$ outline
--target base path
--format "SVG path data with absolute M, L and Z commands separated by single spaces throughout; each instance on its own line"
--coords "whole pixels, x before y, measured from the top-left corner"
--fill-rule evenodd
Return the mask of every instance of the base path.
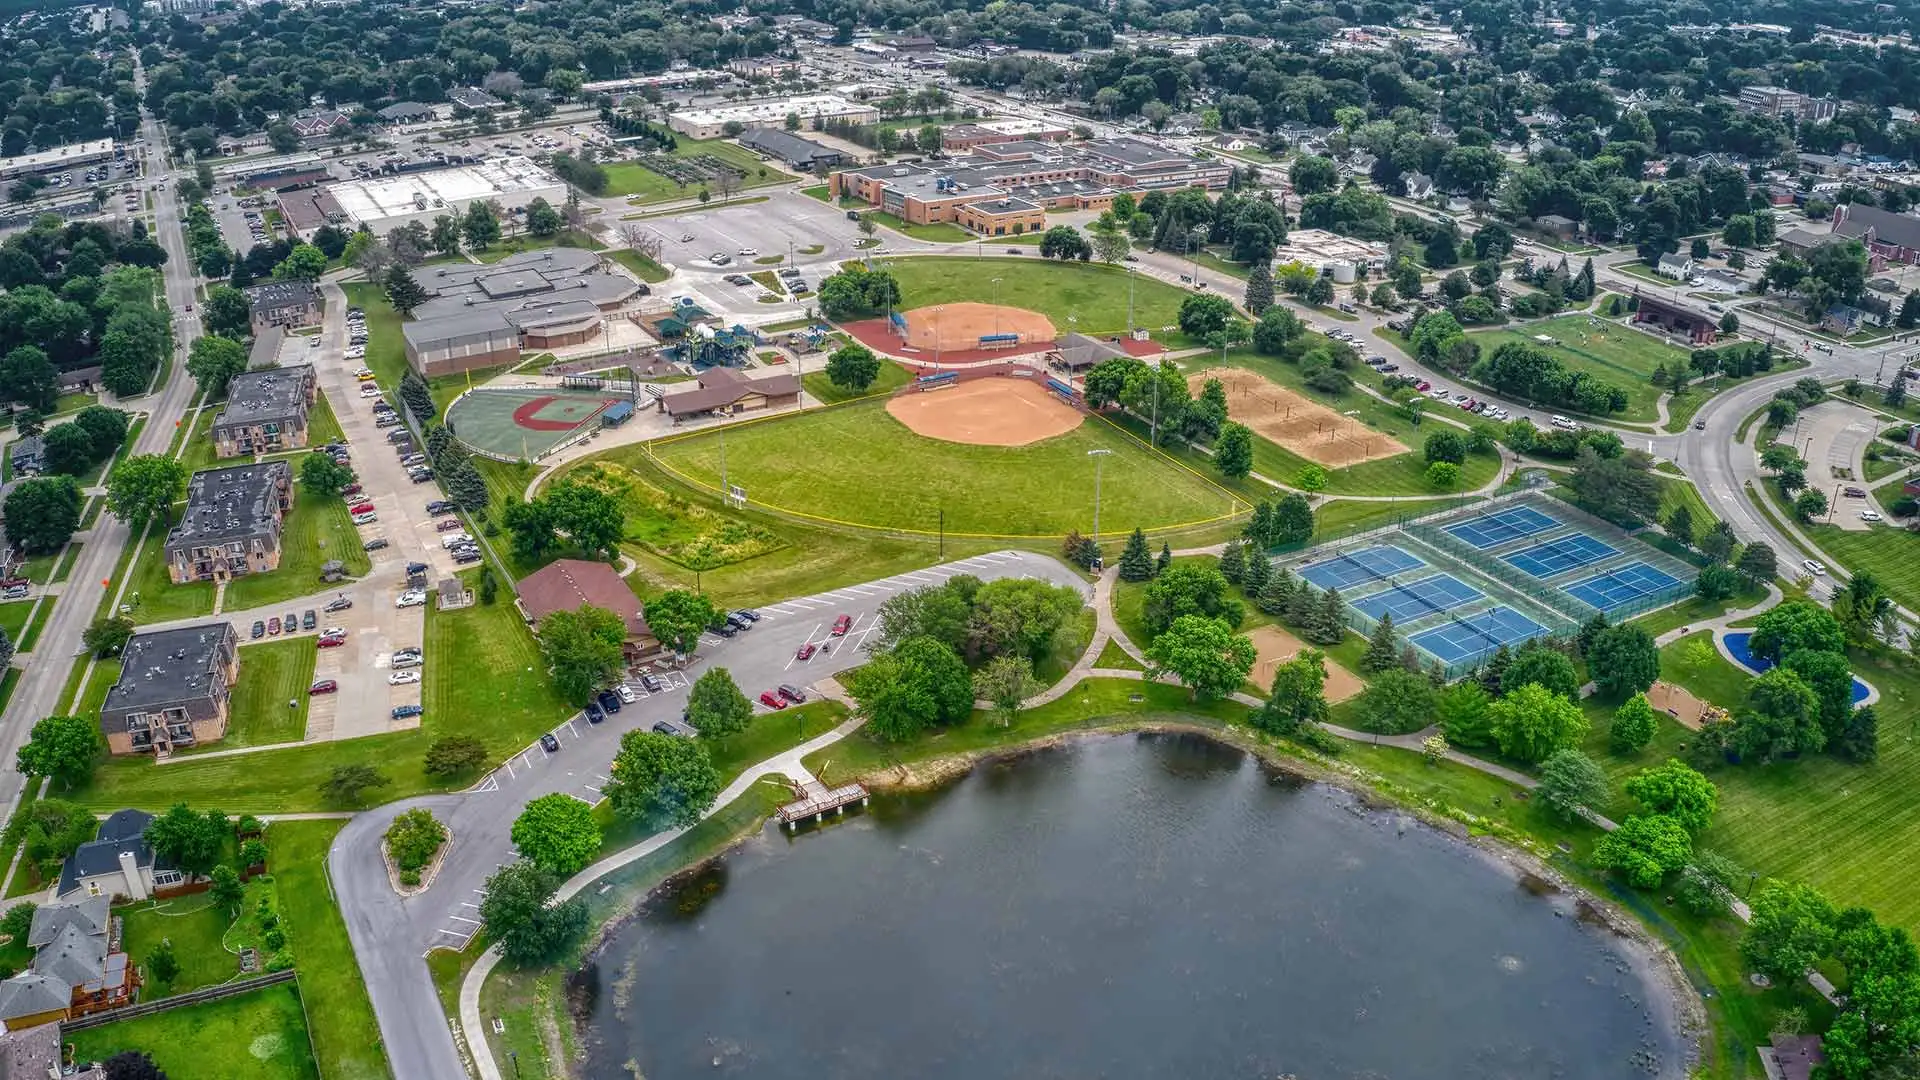
M 953 383 L 939 389 L 920 391 L 910 389 L 888 400 L 887 411 L 915 433 L 931 438 L 966 444 L 998 446 L 1023 446 L 1070 432 L 1083 423 L 1083 414 L 1046 389 L 1038 375 L 1029 378 L 997 377 Z

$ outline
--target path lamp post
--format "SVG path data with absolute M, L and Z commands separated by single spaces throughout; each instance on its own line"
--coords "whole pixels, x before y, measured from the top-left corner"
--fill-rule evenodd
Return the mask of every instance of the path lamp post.
M 1087 456 L 1095 458 L 1096 474 L 1093 523 L 1093 542 L 1098 544 L 1102 470 L 1104 457 L 1112 453 L 1111 449 L 1099 448 L 1087 451 Z

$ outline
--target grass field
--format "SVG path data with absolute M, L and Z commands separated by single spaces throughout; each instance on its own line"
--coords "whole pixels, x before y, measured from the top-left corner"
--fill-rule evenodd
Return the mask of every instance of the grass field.
M 231 910 L 215 902 L 204 893 L 164 901 L 146 902 L 121 909 L 124 920 L 124 951 L 141 963 L 163 940 L 170 941 L 181 972 L 160 994 L 148 993 L 142 997 L 168 996 L 229 981 L 238 974 L 238 958 L 223 947 L 222 940 L 233 919 Z
M 932 242 L 944 242 L 963 243 L 977 239 L 975 234 L 957 225 L 944 222 L 921 224 L 910 223 L 886 211 L 873 210 L 865 212 L 862 216 L 871 219 L 875 224 L 915 239 Z
M 1521 328 L 1473 332 L 1468 337 L 1480 346 L 1483 357 L 1511 341 L 1538 348 L 1556 359 L 1569 371 L 1584 372 L 1624 390 L 1628 396 L 1628 409 L 1611 415 L 1610 420 L 1647 424 L 1658 422 L 1656 402 L 1662 391 L 1648 380 L 1658 364 L 1686 363 L 1689 354 L 1633 329 L 1602 321 L 1607 337 L 1601 339 L 1599 330 L 1589 328 L 1587 315 L 1566 315 L 1527 324 Z M 1560 343 L 1546 346 L 1534 340 L 1535 335 L 1548 335 Z
M 745 488 L 749 499 L 772 507 L 855 525 L 934 533 L 942 519 L 947 533 L 999 536 L 1053 536 L 1092 528 L 1094 471 L 1090 450 L 1107 449 L 1102 482 L 1102 523 L 1111 531 L 1201 522 L 1232 512 L 1227 493 L 1106 425 L 1088 422 L 1070 433 L 1023 447 L 972 446 L 922 437 L 908 430 L 875 402 L 795 414 L 730 429 L 724 440 L 727 481 Z M 659 461 L 709 487 L 721 483 L 721 442 L 716 435 L 705 434 L 654 445 Z M 621 463 L 643 455 L 641 448 L 622 448 L 609 455 Z
M 611 196 L 628 196 L 628 203 L 642 205 L 694 197 L 701 188 L 700 184 L 682 185 L 670 178 L 633 162 L 609 162 L 602 165 L 609 180 L 604 194 Z M 719 140 L 703 141 L 681 138 L 676 148 L 665 156 L 683 158 L 711 155 L 737 167 L 747 174 L 739 183 L 742 190 L 792 181 L 793 176 L 737 145 Z M 721 203 L 721 194 L 716 186 L 708 184 L 715 206 Z
M 239 674 L 231 696 L 229 728 L 225 738 L 207 748 L 223 749 L 298 741 L 304 737 L 310 699 L 307 690 L 313 680 L 317 651 L 311 638 L 296 639 L 242 646 L 239 651 Z
M 887 394 L 907 384 L 913 376 L 904 368 L 883 358 L 878 376 L 866 390 L 856 391 L 839 387 L 830 380 L 824 370 L 810 371 L 801 377 L 805 392 L 824 404 L 834 404 L 863 396 Z M 824 367 L 824 360 L 816 361 L 816 366 Z
M 605 256 L 632 270 L 643 282 L 656 283 L 667 280 L 670 275 L 668 270 L 657 262 L 638 252 L 630 249 L 618 249 L 605 252 Z
M 1898 527 L 1878 523 L 1863 531 L 1844 530 L 1835 524 L 1800 525 L 1801 530 L 1836 564 L 1850 571 L 1869 571 L 1876 577 L 1895 601 L 1910 610 L 1920 609 L 1920 559 L 1915 558 L 1917 547 L 1914 537 Z M 1845 507 L 1835 513 L 1849 512 Z
M 403 320 L 388 302 L 381 287 L 367 282 L 342 284 L 350 304 L 362 308 L 365 314 L 369 338 L 362 363 L 376 374 L 377 381 L 384 390 L 395 392 L 408 367 L 405 357 L 405 346 L 400 327 Z
M 1087 334 L 1122 332 L 1127 328 L 1128 293 L 1127 272 L 1112 267 L 1089 263 L 1060 263 L 1027 258 L 984 258 L 922 257 L 891 259 L 886 267 L 895 277 L 902 291 L 902 308 L 910 309 L 950 302 L 994 302 L 1041 312 L 1063 333 L 1071 328 Z M 1153 328 L 1175 324 L 1186 291 L 1141 275 L 1134 275 L 1134 325 Z M 1069 324 L 1068 315 L 1077 317 L 1077 323 Z
M 325 1080 L 386 1080 L 389 1074 L 377 1023 L 326 873 L 325 856 L 343 821 L 281 821 L 270 826 L 268 836 L 281 913 L 298 968 L 315 1057 Z
M 299 988 L 294 984 L 283 984 L 246 994 L 72 1033 L 66 1037 L 79 1059 L 103 1060 L 124 1049 L 146 1050 L 170 1080 L 227 1080 L 238 1076 L 257 1080 L 319 1080 L 320 1074 L 308 1037 Z
M 228 583 L 225 608 L 236 610 L 295 599 L 316 592 L 321 564 L 330 559 L 343 560 L 350 575 L 365 575 L 371 566 L 343 500 L 308 494 L 296 483 L 294 504 L 286 515 L 282 536 L 282 560 L 277 570 L 235 578 Z M 165 557 L 165 531 L 156 526 L 147 536 L 132 567 L 127 602 L 136 604 L 130 617 L 139 625 L 212 613 L 215 583 L 201 582 L 175 585 L 169 578 Z M 176 518 L 184 504 L 176 504 Z

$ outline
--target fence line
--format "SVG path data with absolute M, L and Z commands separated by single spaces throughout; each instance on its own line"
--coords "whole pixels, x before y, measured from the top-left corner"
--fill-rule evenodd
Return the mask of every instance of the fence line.
M 78 1019 L 62 1022 L 62 1032 L 80 1031 L 121 1020 L 131 1019 L 223 999 L 296 980 L 298 974 L 292 969 L 285 969 L 197 990 L 166 998 L 93 1014 Z

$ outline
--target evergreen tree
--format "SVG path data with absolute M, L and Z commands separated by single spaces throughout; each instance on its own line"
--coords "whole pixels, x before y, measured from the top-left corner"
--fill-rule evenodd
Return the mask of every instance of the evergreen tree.
M 1576 642 L 1579 654 L 1583 656 L 1592 648 L 1594 642 L 1600 634 L 1609 628 L 1610 624 L 1604 613 L 1599 613 L 1582 626 L 1578 632 Z
M 1674 506 L 1664 524 L 1664 530 L 1670 538 L 1685 547 L 1692 548 L 1695 542 L 1694 524 L 1690 510 L 1683 502 Z
M 1285 612 L 1296 591 L 1295 584 L 1290 570 L 1281 568 L 1271 573 L 1256 599 L 1256 605 L 1262 613 L 1272 616 L 1279 617 Z
M 1585 261 L 1570 293 L 1575 299 L 1584 300 L 1590 299 L 1594 295 L 1596 287 L 1594 265 L 1590 256 Z
M 1344 635 L 1343 611 L 1344 603 L 1335 588 L 1330 588 L 1321 597 L 1311 626 L 1307 627 L 1305 633 L 1312 644 L 1331 645 L 1339 643 Z
M 1256 261 L 1248 275 L 1244 298 L 1244 307 L 1256 318 L 1273 306 L 1275 298 L 1274 283 L 1270 268 L 1266 259 L 1261 259 Z
M 1360 662 L 1361 670 L 1369 675 L 1401 666 L 1391 614 L 1383 613 L 1369 641 L 1369 647 Z
M 1246 558 L 1240 585 L 1245 594 L 1251 598 L 1257 598 L 1273 575 L 1273 567 L 1266 555 L 1250 539 L 1245 545 Z
M 1907 395 L 1906 379 L 1897 376 L 1883 393 L 1883 405 L 1890 408 L 1898 408 L 1906 403 Z
M 1318 596 L 1303 582 L 1293 582 L 1291 592 L 1287 599 L 1283 619 L 1289 625 L 1300 630 L 1304 633 L 1313 622 L 1319 607 Z
M 399 389 L 399 394 L 408 409 L 420 423 L 424 424 L 434 416 L 435 410 L 429 387 L 419 375 L 410 370 L 403 376 Z
M 1142 531 L 1137 526 L 1127 541 L 1118 564 L 1118 576 L 1122 581 L 1137 582 L 1151 579 L 1155 573 L 1153 556 Z
M 1237 538 L 1225 543 L 1223 552 L 1218 561 L 1218 568 L 1221 574 L 1230 583 L 1239 584 L 1245 568 L 1245 558 L 1242 545 Z
M 1498 647 L 1483 669 L 1479 672 L 1478 680 L 1489 695 L 1499 696 L 1504 675 L 1512 660 L 1512 653 L 1505 644 Z
M 1920 325 L 1920 290 L 1908 292 L 1903 300 L 1896 319 L 1896 326 L 1901 329 L 1912 329 Z
M 1171 565 L 1172 557 L 1169 544 L 1163 541 L 1163 547 L 1157 558 L 1154 572 L 1156 576 L 1163 572 Z

